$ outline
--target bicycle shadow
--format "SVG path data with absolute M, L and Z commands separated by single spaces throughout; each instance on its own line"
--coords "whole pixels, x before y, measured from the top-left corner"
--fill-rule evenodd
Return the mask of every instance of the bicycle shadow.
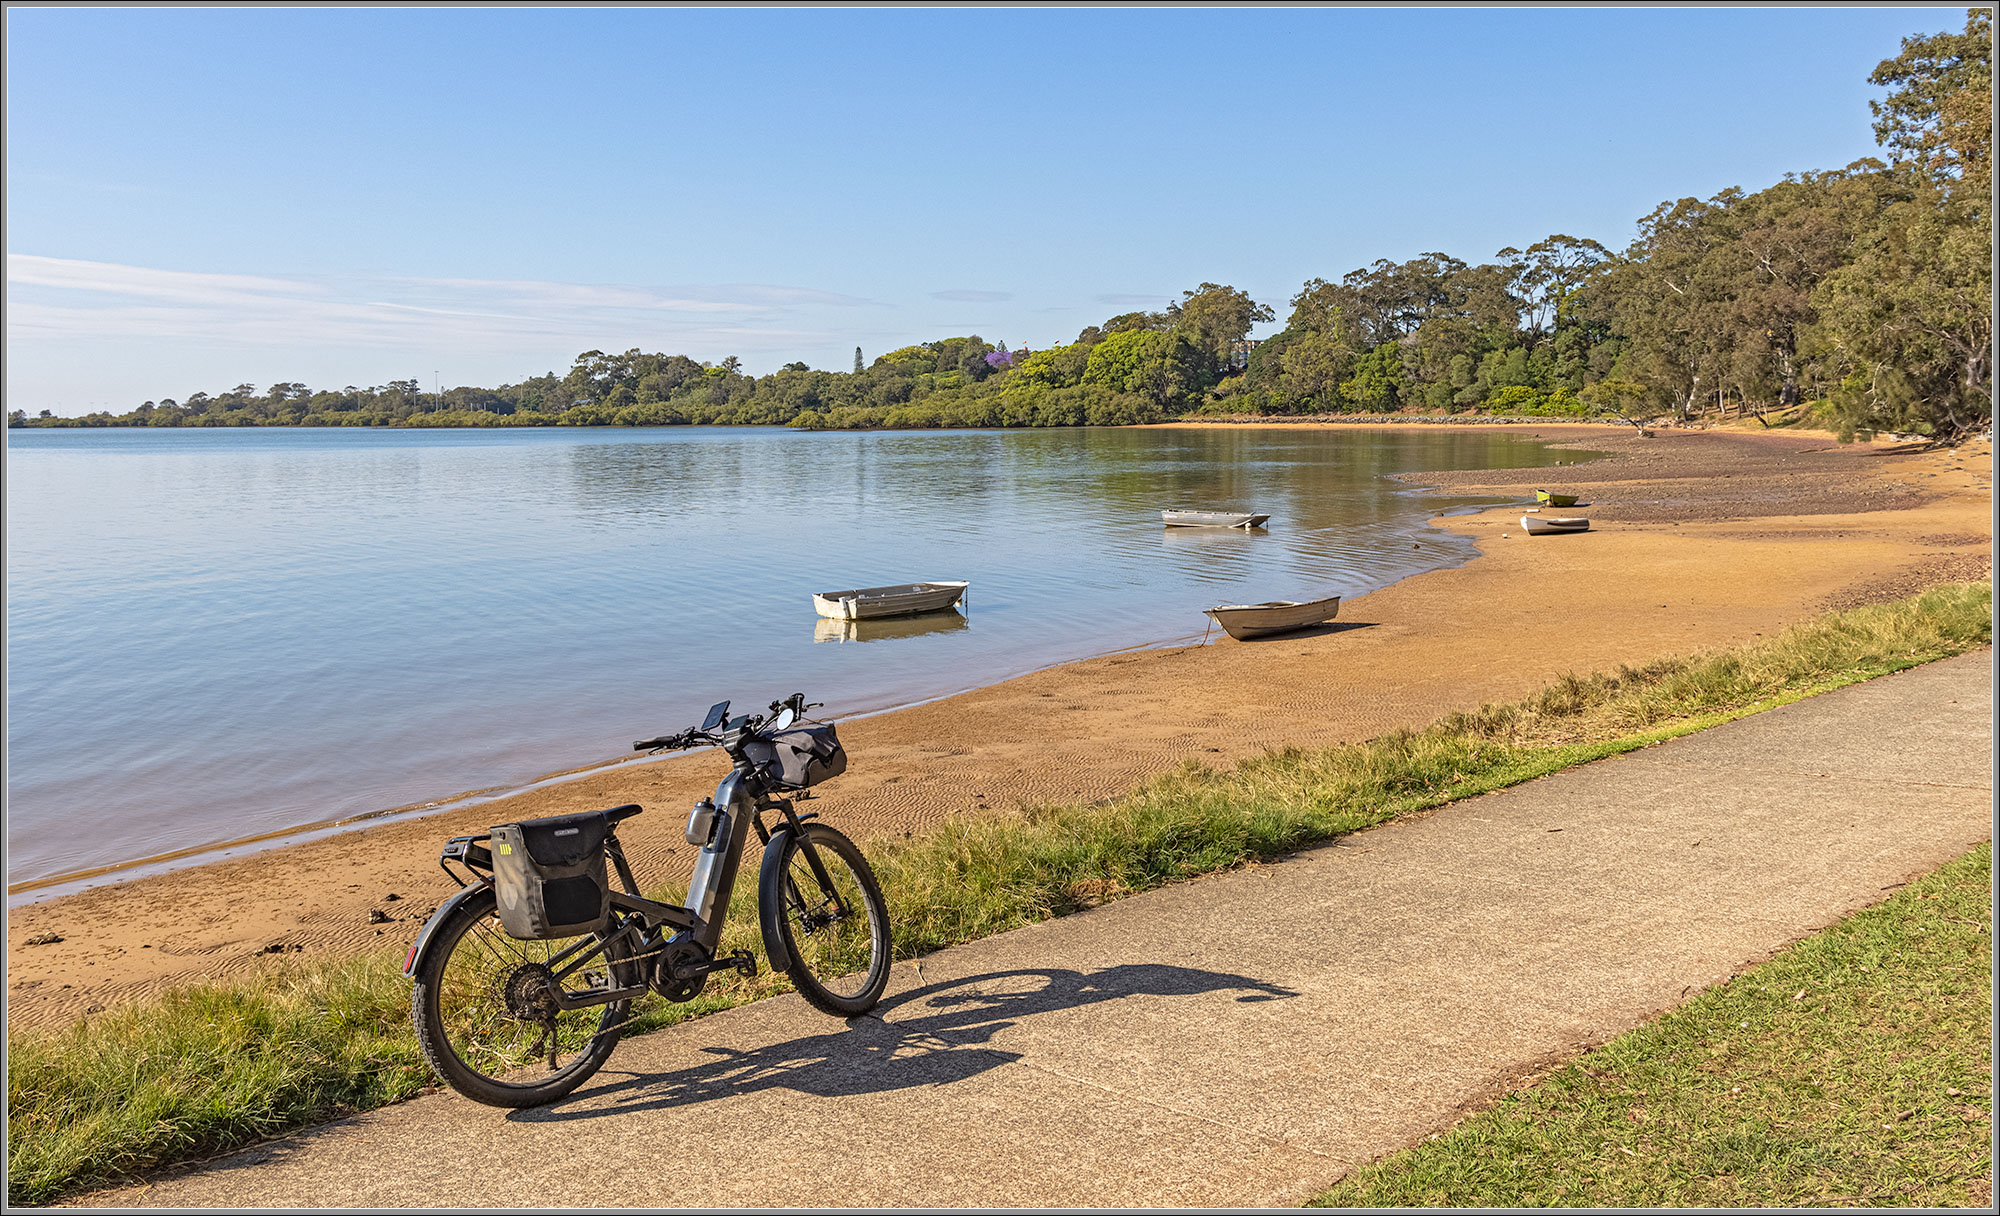
M 1161 964 L 1123 964 L 1087 974 L 1069 969 L 1022 969 L 989 973 L 920 987 L 884 1001 L 872 1014 L 849 1022 L 841 1029 L 746 1051 L 710 1046 L 701 1050 L 722 1057 L 712 1063 L 658 1075 L 633 1076 L 609 1085 L 588 1085 L 565 1103 L 508 1113 L 507 1119 L 528 1122 L 559 1122 L 673 1108 L 779 1088 L 827 1098 L 960 1082 L 1021 1058 L 1019 1053 L 981 1046 L 1023 1018 L 1135 996 L 1188 996 L 1242 989 L 1238 1002 L 1288 999 L 1298 992 L 1242 976 Z M 576 1098 L 592 1099 L 591 1109 L 567 1109 Z

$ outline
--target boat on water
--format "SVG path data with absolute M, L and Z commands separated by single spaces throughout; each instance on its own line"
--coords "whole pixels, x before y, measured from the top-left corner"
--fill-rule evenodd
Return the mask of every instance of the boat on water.
M 1540 535 L 1589 531 L 1590 521 L 1583 517 L 1565 517 L 1530 515 L 1524 515 L 1520 520 L 1523 531 L 1530 535 Z
M 1534 492 L 1538 501 L 1547 505 L 1562 507 L 1576 507 L 1580 496 L 1572 494 L 1558 494 L 1546 490 L 1538 489 Z
M 1273 601 L 1256 604 L 1218 606 L 1204 612 L 1233 638 L 1240 640 L 1295 631 L 1332 620 L 1337 614 L 1341 598 L 1337 595 L 1311 601 Z
M 840 620 L 855 620 L 902 616 L 943 610 L 961 601 L 969 585 L 966 581 L 937 581 L 884 586 L 817 593 L 813 597 L 815 607 L 820 616 Z
M 1263 525 L 1269 518 L 1269 514 L 1196 510 L 1162 509 L 1161 514 L 1164 524 L 1169 527 L 1198 527 L 1251 528 Z

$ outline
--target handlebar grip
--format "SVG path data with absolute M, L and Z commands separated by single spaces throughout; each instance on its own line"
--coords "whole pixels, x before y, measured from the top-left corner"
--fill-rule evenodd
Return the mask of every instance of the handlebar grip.
M 643 751 L 666 746 L 673 741 L 673 737 L 657 737 L 652 739 L 635 741 L 633 745 L 633 751 Z

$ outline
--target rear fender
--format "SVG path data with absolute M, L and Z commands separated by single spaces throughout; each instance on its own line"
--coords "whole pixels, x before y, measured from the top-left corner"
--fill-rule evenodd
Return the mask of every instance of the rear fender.
M 480 882 L 463 887 L 439 906 L 422 928 L 409 951 L 403 971 L 403 976 L 413 978 L 418 970 L 439 926 L 461 906 L 472 899 L 480 897 L 493 898 L 491 884 Z

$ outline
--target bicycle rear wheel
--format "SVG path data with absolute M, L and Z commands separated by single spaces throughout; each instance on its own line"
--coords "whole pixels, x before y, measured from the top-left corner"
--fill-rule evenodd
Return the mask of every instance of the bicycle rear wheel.
M 843 834 L 822 823 L 805 823 L 799 831 L 783 830 L 770 846 L 781 851 L 768 857 L 760 879 L 760 911 L 767 940 L 775 935 L 792 961 L 787 975 L 800 995 L 813 1006 L 833 1016 L 853 1017 L 871 1010 L 886 990 L 891 960 L 891 941 L 887 908 L 875 876 L 859 849 Z
M 442 1078 L 464 1096 L 489 1105 L 516 1108 L 547 1104 L 568 1094 L 601 1067 L 615 1045 L 627 1016 L 629 999 L 565 1011 L 553 999 L 558 988 L 568 996 L 636 983 L 624 939 L 605 933 L 545 941 L 523 941 L 509 936 L 500 925 L 491 889 L 453 910 L 417 971 L 412 999 L 412 1018 L 423 1053 Z M 580 957 L 585 963 L 566 977 L 557 974 Z

